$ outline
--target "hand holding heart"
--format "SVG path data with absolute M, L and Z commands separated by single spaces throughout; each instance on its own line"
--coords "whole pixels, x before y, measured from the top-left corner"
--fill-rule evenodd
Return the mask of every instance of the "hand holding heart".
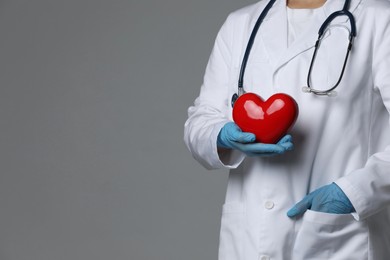
M 220 131 L 217 140 L 217 146 L 221 148 L 235 149 L 243 152 L 249 156 L 257 156 L 281 154 L 288 150 L 293 150 L 292 136 L 286 134 L 288 130 L 292 127 L 296 120 L 298 113 L 298 108 L 297 104 L 293 98 L 285 94 L 279 93 L 272 96 L 264 102 L 262 98 L 253 93 L 247 93 L 240 96 L 235 102 L 233 109 L 233 118 L 235 123 L 231 122 L 227 123 Z
M 240 151 L 244 153 L 249 156 L 261 156 L 270 155 L 281 154 L 288 150 L 292 150 L 293 148 L 292 139 L 290 135 L 284 136 L 277 144 L 273 144 L 255 143 L 256 139 L 255 135 L 252 133 L 242 132 L 240 128 L 233 122 L 227 122 L 224 126 L 220 131 L 217 140 L 217 144 L 219 148 L 235 149 Z

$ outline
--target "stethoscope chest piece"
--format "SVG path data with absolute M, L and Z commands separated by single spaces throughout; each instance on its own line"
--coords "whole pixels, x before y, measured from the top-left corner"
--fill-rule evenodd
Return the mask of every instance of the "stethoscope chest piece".
M 238 99 L 238 95 L 239 94 L 235 93 L 232 95 L 231 101 L 231 105 L 233 108 L 236 101 Z

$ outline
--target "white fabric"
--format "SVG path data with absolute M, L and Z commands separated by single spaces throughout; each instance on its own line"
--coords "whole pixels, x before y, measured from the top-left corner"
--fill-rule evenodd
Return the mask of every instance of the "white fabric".
M 306 84 L 307 73 L 320 26 L 329 15 L 343 7 L 344 0 L 328 0 L 320 11 L 315 14 L 310 24 L 288 49 L 287 17 L 285 1 L 277 1 L 262 24 L 249 59 L 244 82 L 245 89 L 267 98 L 275 92 L 283 92 L 295 97 L 301 112 L 291 133 L 294 139 L 295 150 L 280 156 L 270 157 L 247 157 L 236 151 L 219 156 L 216 145 L 217 135 L 225 123 L 232 119 L 231 97 L 237 90 L 237 81 L 243 54 L 253 26 L 268 1 L 262 1 L 232 13 L 221 28 L 207 66 L 200 94 L 188 111 L 188 119 L 185 124 L 184 140 L 194 157 L 208 169 L 230 168 L 229 180 L 221 222 L 219 260 L 252 260 L 257 259 L 302 260 L 317 259 L 352 260 L 369 259 L 381 260 L 390 258 L 390 133 L 389 122 L 390 98 L 390 2 L 386 0 L 352 0 L 350 8 L 354 15 L 357 25 L 357 35 L 343 79 L 338 88 L 338 96 L 333 98 L 321 97 L 301 92 L 301 88 Z M 350 26 L 346 17 L 336 19 L 321 45 L 312 74 L 312 85 L 320 89 L 329 87 L 338 78 L 348 42 L 344 26 Z M 291 219 L 286 216 L 287 210 L 309 192 L 335 181 L 349 198 L 356 210 L 355 214 L 335 215 L 308 211 L 300 219 Z
M 294 42 L 296 38 L 304 32 L 304 31 L 310 24 L 311 19 L 314 17 L 315 13 L 316 12 L 320 11 L 321 8 L 311 9 L 298 9 L 287 7 L 286 6 L 287 10 L 288 34 L 288 45 L 290 46 L 292 42 Z

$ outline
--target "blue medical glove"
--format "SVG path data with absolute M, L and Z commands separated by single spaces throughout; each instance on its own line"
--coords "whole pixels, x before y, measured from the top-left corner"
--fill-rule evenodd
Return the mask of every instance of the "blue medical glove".
M 277 144 L 273 144 L 255 143 L 255 136 L 253 133 L 243 132 L 241 130 L 234 122 L 227 122 L 221 130 L 218 136 L 217 141 L 217 146 L 221 148 L 236 149 L 241 151 L 249 156 L 259 156 L 281 154 L 287 151 L 293 149 L 292 137 L 289 135 L 284 136 Z
M 307 195 L 299 202 L 287 212 L 288 217 L 293 217 L 301 215 L 308 209 L 315 211 L 327 213 L 342 214 L 346 214 L 356 211 L 348 198 L 340 188 L 334 183 L 327 185 L 322 187 L 314 191 Z

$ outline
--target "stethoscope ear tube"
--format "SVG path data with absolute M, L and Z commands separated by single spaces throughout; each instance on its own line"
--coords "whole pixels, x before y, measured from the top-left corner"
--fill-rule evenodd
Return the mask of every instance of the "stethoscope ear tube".
M 327 18 L 321 26 L 318 33 L 321 38 L 325 30 L 329 25 L 336 17 L 346 15 L 349 19 L 351 30 L 350 34 L 354 37 L 356 36 L 357 32 L 356 27 L 356 23 L 353 15 L 347 10 L 341 10 L 333 13 Z
M 307 87 L 302 87 L 302 91 L 306 93 L 312 93 L 318 95 L 324 96 L 333 97 L 337 96 L 337 92 L 335 90 L 340 83 L 344 73 L 350 52 L 352 48 L 354 38 L 356 35 L 356 26 L 355 21 L 353 15 L 345 8 L 348 8 L 350 0 L 346 0 L 343 10 L 337 11 L 331 14 L 325 21 L 321 26 L 318 33 L 318 38 L 316 42 L 314 51 L 310 65 L 308 74 L 307 79 Z M 351 27 L 351 30 L 349 36 L 349 43 L 347 49 L 346 54 L 341 72 L 337 82 L 334 86 L 326 90 L 317 90 L 311 87 L 310 81 L 311 77 L 311 74 L 315 58 L 322 39 L 324 33 L 326 29 L 329 25 L 335 18 L 339 16 L 343 16 L 344 15 L 348 16 Z
M 346 66 L 350 52 L 352 48 L 353 41 L 353 37 L 350 37 L 348 46 L 342 69 L 339 77 L 338 80 L 334 86 L 326 90 L 317 90 L 311 87 L 310 78 L 311 80 L 311 74 L 318 47 L 320 43 L 318 39 L 317 41 L 310 65 L 308 74 L 307 79 L 307 87 L 302 87 L 302 91 L 306 93 L 312 93 L 318 95 L 324 96 L 333 97 L 337 96 L 337 92 L 335 90 L 340 83 L 342 78 L 343 77 Z

